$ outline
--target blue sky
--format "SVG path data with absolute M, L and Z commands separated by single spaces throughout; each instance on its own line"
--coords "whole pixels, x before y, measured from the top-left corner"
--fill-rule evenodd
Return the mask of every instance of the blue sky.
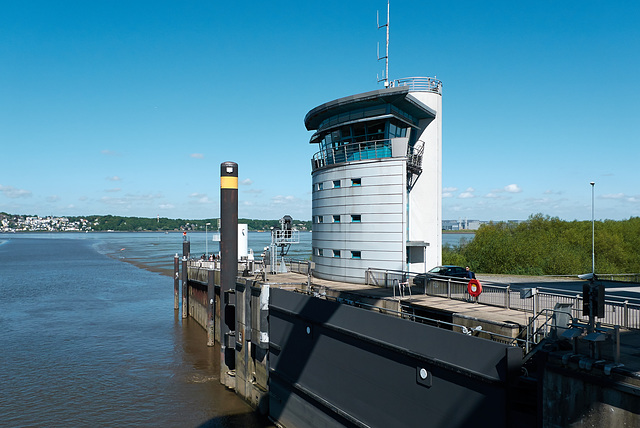
M 385 65 L 377 60 L 377 43 L 384 49 L 385 32 L 376 28 L 376 11 L 386 14 L 385 1 L 231 2 L 197 1 L 24 1 L 0 4 L 0 211 L 19 214 L 58 215 L 106 214 L 174 218 L 210 218 L 219 216 L 219 172 L 222 161 L 239 163 L 239 216 L 252 218 L 311 217 L 310 159 L 318 147 L 308 144 L 310 135 L 302 120 L 310 109 L 336 98 L 380 88 L 376 78 Z M 430 2 L 391 1 L 390 79 L 434 75 L 443 82 L 443 219 L 522 220 L 537 212 L 567 220 L 591 219 L 591 181 L 595 181 L 595 218 L 622 219 L 640 215 L 640 7 L 637 2 L 555 1 L 474 1 Z

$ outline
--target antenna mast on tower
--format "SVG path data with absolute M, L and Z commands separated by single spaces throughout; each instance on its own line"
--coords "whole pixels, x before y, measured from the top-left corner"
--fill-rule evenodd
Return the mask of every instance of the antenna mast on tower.
M 389 87 L 388 73 L 389 61 L 389 56 L 388 58 L 389 52 L 389 0 L 388 0 L 387 5 L 387 23 L 383 25 L 379 25 L 379 12 L 377 12 L 377 21 L 378 29 L 386 27 L 386 53 L 384 57 L 380 57 L 379 52 L 379 41 L 377 46 L 378 46 L 377 52 L 378 60 L 385 59 L 385 69 L 383 73 L 383 77 L 381 78 L 378 77 L 378 82 L 384 81 L 384 86 Z

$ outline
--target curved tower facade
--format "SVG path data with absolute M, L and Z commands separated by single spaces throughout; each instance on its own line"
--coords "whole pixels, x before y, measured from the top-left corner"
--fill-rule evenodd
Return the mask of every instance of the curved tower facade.
M 430 78 L 410 78 L 397 81 L 392 87 L 337 99 L 314 108 L 305 117 L 305 128 L 315 131 L 310 142 L 318 145 L 319 151 L 312 157 L 312 203 L 314 275 L 320 278 L 355 283 L 365 283 L 365 271 L 369 268 L 423 272 L 441 263 L 441 82 Z

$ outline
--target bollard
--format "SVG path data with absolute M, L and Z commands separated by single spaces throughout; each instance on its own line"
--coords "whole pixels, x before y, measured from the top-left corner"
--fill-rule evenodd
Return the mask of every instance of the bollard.
M 220 275 L 221 291 L 221 317 L 225 317 L 221 321 L 221 382 L 230 387 L 227 377 L 228 373 L 235 369 L 235 287 L 238 265 L 238 165 L 233 162 L 223 162 L 221 166 L 221 176 L 220 180 L 221 186 L 220 206 L 221 214 L 221 236 L 220 245 L 221 267 Z
M 180 301 L 179 294 L 179 277 L 180 279 L 179 270 L 179 257 L 177 253 L 174 258 L 174 310 L 178 310 L 179 308 Z

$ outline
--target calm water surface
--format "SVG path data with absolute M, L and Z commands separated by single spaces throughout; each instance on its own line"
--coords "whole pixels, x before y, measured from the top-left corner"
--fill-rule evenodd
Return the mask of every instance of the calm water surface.
M 0 426 L 21 427 L 61 426 L 258 427 L 267 425 L 245 403 L 219 383 L 219 348 L 207 348 L 205 331 L 193 322 L 183 321 L 173 309 L 173 280 L 169 277 L 120 262 L 117 258 L 128 251 L 144 259 L 141 248 L 156 248 L 155 255 L 174 253 L 181 237 L 156 234 L 0 234 Z

